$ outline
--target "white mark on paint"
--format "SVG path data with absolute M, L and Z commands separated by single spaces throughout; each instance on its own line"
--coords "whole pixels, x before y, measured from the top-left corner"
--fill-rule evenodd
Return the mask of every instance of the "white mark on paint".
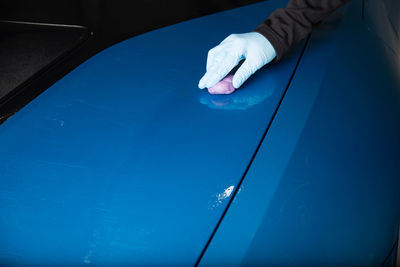
M 57 119 L 51 119 L 56 122 L 62 127 L 64 126 L 65 122 L 63 120 Z
M 217 195 L 219 201 L 225 199 L 229 197 L 233 191 L 234 187 L 233 185 L 225 189 L 223 193 Z
M 235 186 L 231 185 L 223 191 L 223 192 L 216 195 L 217 199 L 211 202 L 209 206 L 209 209 L 213 209 L 217 207 L 223 203 L 223 200 L 229 198 L 233 191 L 234 187 Z
M 89 251 L 88 255 L 85 256 L 83 262 L 83 263 L 88 264 L 92 263 L 91 262 L 90 258 L 92 254 L 92 251 Z

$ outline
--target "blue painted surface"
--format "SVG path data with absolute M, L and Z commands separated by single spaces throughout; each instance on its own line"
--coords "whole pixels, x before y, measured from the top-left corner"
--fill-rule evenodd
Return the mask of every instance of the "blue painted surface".
M 216 265 L 220 263 L 236 265 L 263 264 L 269 266 L 303 265 L 324 266 L 329 265 L 380 266 L 389 254 L 397 236 L 397 226 L 400 221 L 400 83 L 400 63 L 394 52 L 375 34 L 368 30 L 365 21 L 361 21 L 361 1 L 352 1 L 343 19 L 333 16 L 313 33 L 291 84 L 264 140 L 241 186 L 202 260 L 201 265 Z
M 243 88 L 230 97 L 213 96 L 197 89 L 197 83 L 204 71 L 207 51 L 232 32 L 248 32 L 263 20 L 283 1 L 270 1 L 220 13 L 168 27 L 130 39 L 101 52 L 77 68 L 0 126 L 0 262 L 7 264 L 92 264 L 96 265 L 135 264 L 194 264 L 210 236 L 229 200 L 225 190 L 238 184 L 274 112 L 292 73 L 299 54 L 295 52 L 279 64 L 265 68 L 249 80 Z

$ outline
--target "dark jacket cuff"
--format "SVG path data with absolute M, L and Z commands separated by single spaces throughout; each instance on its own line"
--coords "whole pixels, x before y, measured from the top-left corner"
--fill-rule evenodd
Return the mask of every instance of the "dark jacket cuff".
M 274 47 L 276 54 L 276 56 L 273 62 L 280 60 L 287 51 L 289 49 L 283 44 L 282 44 L 280 40 L 273 31 L 270 27 L 263 23 L 258 26 L 253 32 L 257 32 L 261 34 L 268 39 L 268 40 L 272 45 Z

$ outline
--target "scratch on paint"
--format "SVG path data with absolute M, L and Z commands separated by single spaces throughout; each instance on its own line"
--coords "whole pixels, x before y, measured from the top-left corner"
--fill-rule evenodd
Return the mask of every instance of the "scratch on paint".
M 231 194 L 234 188 L 233 184 L 232 186 L 230 186 L 226 189 L 225 189 L 223 193 L 217 195 L 218 197 L 218 201 L 220 201 L 229 197 Z
M 52 120 L 57 122 L 57 124 L 58 122 L 60 126 L 63 127 L 65 123 L 64 120 L 58 119 L 52 119 Z
M 217 199 L 211 202 L 211 205 L 209 207 L 210 210 L 215 208 L 219 206 L 223 203 L 223 200 L 229 198 L 233 191 L 234 187 L 233 185 L 232 185 L 227 188 L 221 193 L 217 194 L 216 197 Z
M 56 165 L 63 166 L 71 168 L 74 168 L 85 169 L 89 167 L 81 165 L 67 163 L 63 162 L 56 162 L 41 160 L 37 160 L 37 162 L 44 163 L 50 165 Z
M 6 249 L 0 249 L 0 255 L 11 255 L 17 257 L 21 256 L 17 253 L 13 251 Z

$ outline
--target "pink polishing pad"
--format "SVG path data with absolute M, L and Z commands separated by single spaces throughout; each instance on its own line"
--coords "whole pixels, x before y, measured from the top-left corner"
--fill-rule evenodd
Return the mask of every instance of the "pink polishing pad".
M 208 88 L 208 92 L 211 94 L 230 94 L 234 92 L 235 90 L 235 89 L 232 84 L 233 75 L 227 75 L 226 77 L 212 87 Z

